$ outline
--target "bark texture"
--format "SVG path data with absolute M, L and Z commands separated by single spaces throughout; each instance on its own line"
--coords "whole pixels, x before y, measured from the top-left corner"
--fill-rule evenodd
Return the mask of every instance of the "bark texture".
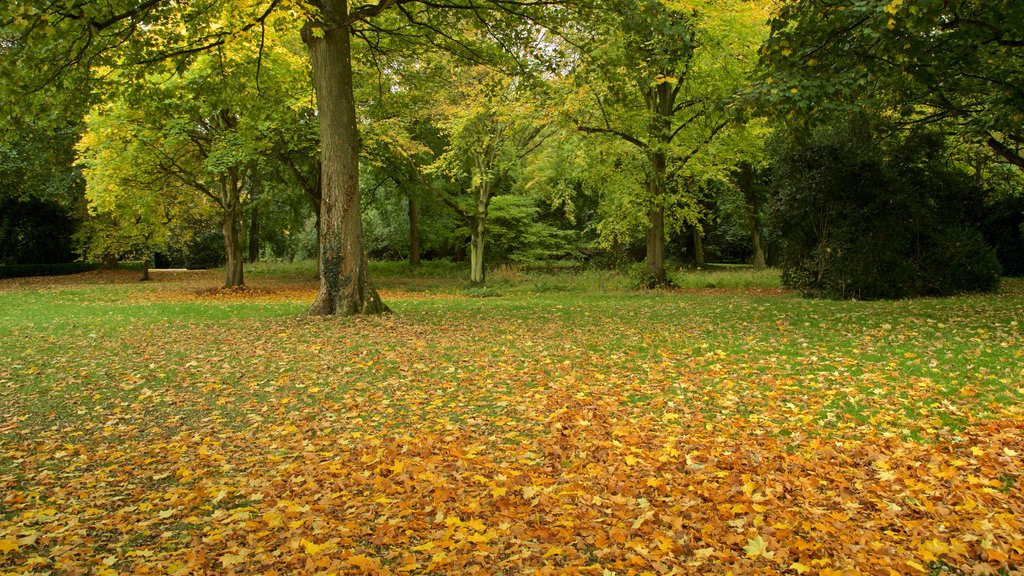
M 325 0 L 315 3 L 320 9 L 317 21 L 308 22 L 301 33 L 310 50 L 320 125 L 322 193 L 320 212 L 320 290 L 308 311 L 309 315 L 347 315 L 380 313 L 389 311 L 370 282 L 360 214 L 358 170 L 359 145 L 353 88 L 347 2 L 343 0 Z
M 651 117 L 648 142 L 648 193 L 649 197 L 647 243 L 647 269 L 652 281 L 653 287 L 668 285 L 664 261 L 665 233 L 664 207 L 667 194 L 667 151 L 672 139 L 671 124 L 676 95 L 673 84 L 665 82 L 649 88 L 645 95 L 647 107 Z
M 226 267 L 225 288 L 239 287 L 244 285 L 243 256 L 240 227 L 242 213 L 241 204 L 240 178 L 237 169 L 232 168 L 221 178 L 219 183 L 223 210 L 222 217 L 222 229 L 225 243 Z

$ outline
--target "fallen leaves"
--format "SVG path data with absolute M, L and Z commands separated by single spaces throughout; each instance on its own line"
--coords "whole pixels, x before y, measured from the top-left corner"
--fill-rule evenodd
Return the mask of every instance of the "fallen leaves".
M 858 319 L 855 305 L 699 295 L 645 297 L 638 304 L 600 298 L 580 305 L 526 302 L 407 301 L 402 316 L 339 322 L 289 319 L 132 323 L 121 332 L 66 325 L 46 337 L 22 325 L 20 335 L 0 339 L 13 361 L 0 369 L 0 458 L 0 572 L 218 574 L 366 573 L 751 574 L 927 573 L 943 565 L 970 575 L 1010 570 L 1024 563 L 1022 464 L 1024 420 L 1014 397 L 1021 364 L 1005 361 L 1021 343 L 1019 329 L 989 311 L 980 334 L 956 302 L 935 310 L 900 312 L 921 321 Z M 931 370 L 949 367 L 947 353 L 968 355 L 972 367 L 950 377 Z

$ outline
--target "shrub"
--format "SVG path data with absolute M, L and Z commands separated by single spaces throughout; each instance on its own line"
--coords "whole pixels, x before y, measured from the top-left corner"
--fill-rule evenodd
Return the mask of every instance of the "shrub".
M 912 133 L 883 148 L 868 122 L 861 118 L 815 130 L 806 139 L 793 135 L 773 143 L 773 177 L 777 193 L 769 213 L 782 238 L 782 278 L 784 285 L 810 295 L 843 298 L 875 299 L 990 291 L 998 285 L 999 264 L 976 228 L 983 195 L 967 175 L 944 161 L 944 142 L 941 134 L 926 132 Z
M 55 202 L 37 198 L 7 198 L 0 201 L 0 264 L 13 265 L 70 263 L 76 258 L 73 248 L 73 237 L 77 223 L 65 209 Z

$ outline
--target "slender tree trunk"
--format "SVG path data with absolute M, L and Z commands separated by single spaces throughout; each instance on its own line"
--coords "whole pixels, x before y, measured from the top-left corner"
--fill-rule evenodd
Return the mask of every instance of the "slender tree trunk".
M 766 262 L 766 256 L 762 242 L 762 232 L 759 219 L 755 222 L 752 221 L 752 242 L 754 251 L 753 262 L 752 262 L 754 270 L 761 271 L 767 267 Z
M 421 262 L 419 215 L 419 201 L 411 194 L 408 198 L 408 212 L 410 231 L 410 241 L 409 262 L 411 266 L 419 266 Z
M 664 260 L 665 234 L 664 207 L 667 162 L 664 152 L 654 152 L 649 154 L 651 172 L 648 183 L 648 192 L 651 198 L 651 204 L 648 210 L 647 248 L 646 255 L 648 273 L 652 277 L 654 286 L 664 286 L 667 282 Z
M 753 266 L 755 270 L 760 271 L 766 269 L 766 258 L 762 243 L 762 229 L 760 200 L 755 187 L 753 168 L 749 162 L 743 162 L 739 164 L 736 176 L 737 185 L 744 194 L 745 201 L 751 232 L 752 247 L 754 252 L 753 259 Z
M 258 262 L 260 253 L 260 235 L 259 214 L 257 206 L 253 206 L 251 212 L 248 239 L 248 261 L 251 263 Z
M 694 226 L 692 230 L 694 246 L 694 263 L 696 267 L 701 268 L 705 266 L 705 258 L 702 233 L 698 226 Z
M 323 0 L 319 5 L 318 21 L 306 23 L 301 35 L 310 50 L 320 125 L 321 156 L 323 185 L 321 207 L 320 251 L 320 290 L 308 311 L 309 315 L 345 315 L 379 313 L 389 311 L 370 282 L 360 214 L 358 171 L 359 144 L 354 101 L 347 0 Z
M 223 201 L 222 229 L 225 243 L 226 269 L 225 288 L 244 286 L 243 267 L 243 257 L 240 228 L 241 218 L 241 206 L 238 174 L 236 170 L 231 169 L 226 176 L 221 179 L 221 194 Z
M 471 256 L 471 283 L 481 285 L 485 283 L 484 251 L 486 231 L 485 228 L 485 216 L 478 215 L 471 219 L 470 225 L 471 235 L 471 244 L 470 248 Z

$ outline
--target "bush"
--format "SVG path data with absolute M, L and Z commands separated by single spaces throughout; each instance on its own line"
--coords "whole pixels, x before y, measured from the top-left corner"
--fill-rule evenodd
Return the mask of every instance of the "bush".
M 997 290 L 1002 276 L 1002 268 L 995 252 L 986 242 L 978 230 L 967 228 L 952 228 L 944 231 L 934 239 L 934 243 L 926 258 L 924 270 L 925 274 L 919 279 L 922 292 L 931 295 L 947 295 L 976 292 L 993 292 Z
M 73 247 L 73 238 L 77 223 L 65 209 L 55 202 L 36 198 L 21 199 L 17 198 L 0 199 L 0 264 L 15 265 L 68 263 L 74 261 L 76 257 Z
M 912 133 L 883 149 L 869 123 L 862 118 L 816 130 L 805 139 L 794 136 L 773 143 L 773 177 L 777 193 L 769 213 L 782 238 L 782 284 L 810 295 L 840 298 L 887 299 L 921 295 L 944 295 L 995 290 L 999 279 L 998 261 L 976 228 L 983 194 L 965 173 L 946 163 L 942 135 L 928 132 Z
M 101 265 L 92 263 L 75 262 L 71 263 L 43 264 L 7 265 L 0 265 L 0 278 L 11 278 L 45 276 L 53 276 L 74 274 L 99 269 Z

